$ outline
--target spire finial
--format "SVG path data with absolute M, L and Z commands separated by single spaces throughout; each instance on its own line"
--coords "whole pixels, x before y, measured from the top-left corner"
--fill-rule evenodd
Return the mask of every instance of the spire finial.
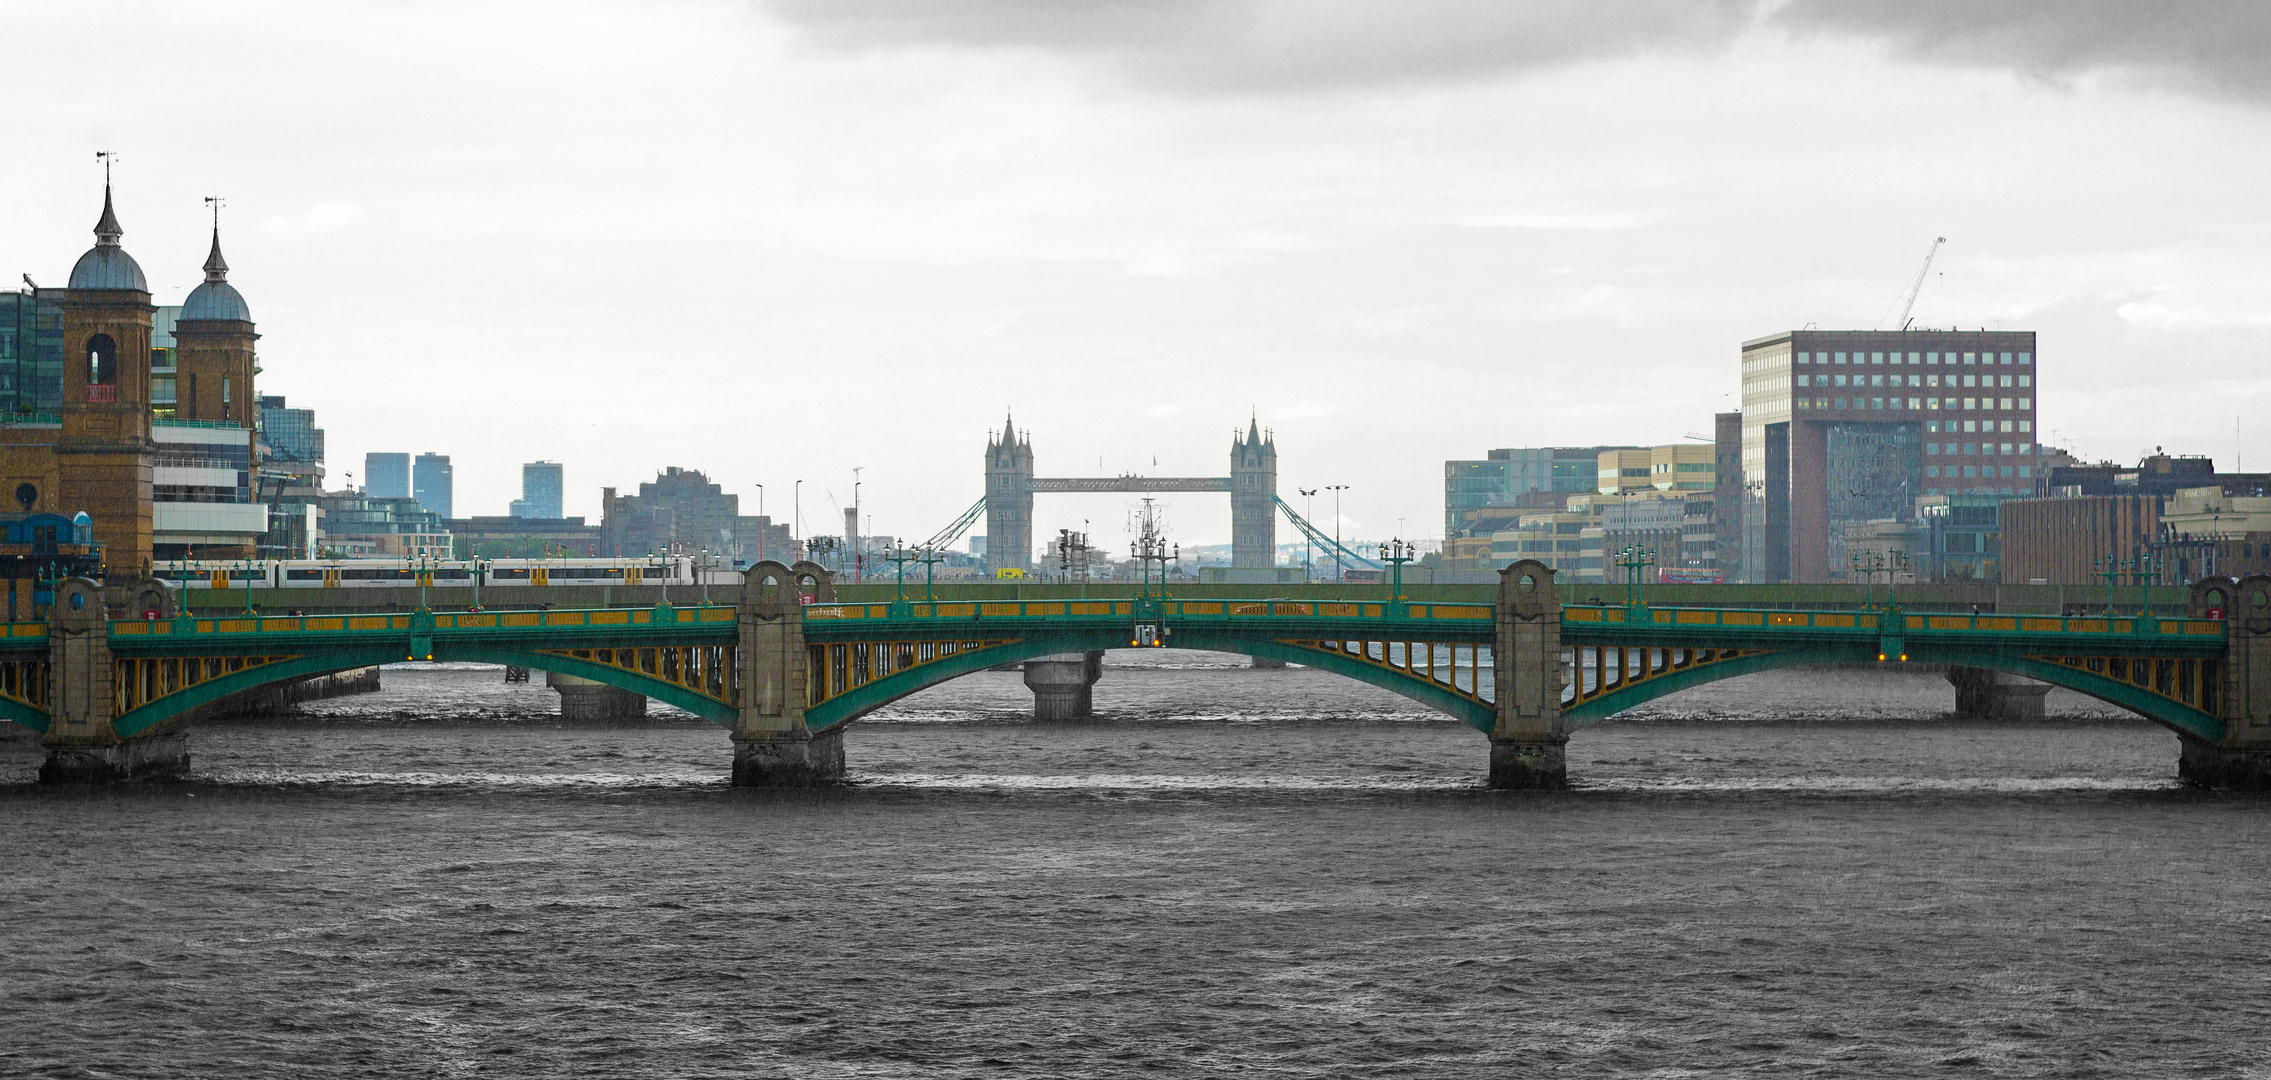
M 111 188 L 111 167 L 118 154 L 108 151 L 97 151 L 96 156 L 103 164 L 105 171 L 105 193 L 103 213 L 94 230 L 98 241 L 98 246 L 117 247 L 123 234 L 112 207 Z
M 213 220 L 213 236 L 211 249 L 204 267 L 207 282 L 225 282 L 228 268 L 219 246 L 218 233 L 218 215 L 225 202 L 224 197 L 208 196 L 203 200 L 212 208 Z

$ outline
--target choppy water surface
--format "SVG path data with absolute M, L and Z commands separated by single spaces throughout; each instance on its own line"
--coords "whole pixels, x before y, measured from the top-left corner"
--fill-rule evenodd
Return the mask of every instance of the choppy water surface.
M 2046 724 L 1950 722 L 1951 691 L 1936 676 L 1855 671 L 1775 673 L 1715 684 L 1578 733 L 1569 758 L 1583 789 L 1554 797 L 1481 791 L 1482 736 L 1388 694 L 1309 670 L 1253 671 L 1199 653 L 1114 654 L 1091 724 L 1034 724 L 1018 675 L 986 672 L 911 698 L 847 734 L 853 786 L 808 796 L 731 790 L 724 732 L 661 706 L 641 725 L 562 725 L 550 690 L 503 684 L 496 669 L 388 669 L 384 693 L 312 704 L 287 721 L 209 723 L 195 733 L 196 784 L 93 792 L 29 787 L 38 749 L 21 737 L 0 744 L 0 899 L 8 913 L 0 965 L 0 1076 L 1109 1076 L 1130 1075 L 1440 1076 L 1773 1074 L 1856 1075 L 2261 1076 L 2271 939 L 2265 801 L 2189 792 L 2174 784 L 2174 735 L 2058 690 Z

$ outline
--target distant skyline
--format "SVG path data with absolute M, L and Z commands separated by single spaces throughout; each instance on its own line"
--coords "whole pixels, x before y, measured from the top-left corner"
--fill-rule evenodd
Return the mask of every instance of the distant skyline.
M 1507 446 L 1676 443 L 1736 403 L 1739 342 L 1788 329 L 1886 326 L 1934 236 L 1948 237 L 1915 307 L 1919 324 L 2038 330 L 2052 391 L 2039 405 L 2045 441 L 2125 462 L 2157 447 L 2271 467 L 2271 424 L 2260 424 L 2271 347 L 2270 15 L 2258 4 L 1541 3 L 1194 0 L 1164 4 L 800 3 L 0 6 L 10 113 L 0 271 L 61 285 L 101 209 L 99 150 L 117 151 L 117 214 L 161 305 L 198 283 L 210 224 L 202 197 L 224 195 L 223 249 L 262 335 L 260 390 L 317 411 L 335 486 L 373 450 L 430 450 L 453 458 L 459 514 L 505 514 L 529 460 L 565 464 L 565 513 L 597 519 L 601 486 L 631 490 L 671 464 L 697 470 L 784 521 L 801 477 L 807 531 L 839 529 L 857 466 L 872 531 L 925 537 L 979 497 L 985 435 L 1013 411 L 1046 475 L 1219 475 L 1250 414 L 1277 434 L 1282 491 L 1346 483 L 1343 532 L 1371 540 L 1441 528 L 1441 462 Z M 1083 526 L 1117 549 L 1124 497 L 1041 498 L 1034 535 Z M 1227 499 L 1176 496 L 1170 520 L 1185 544 L 1228 541 Z

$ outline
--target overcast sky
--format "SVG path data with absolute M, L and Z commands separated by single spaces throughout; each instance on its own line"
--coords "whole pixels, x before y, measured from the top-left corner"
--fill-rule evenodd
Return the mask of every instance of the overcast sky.
M 696 468 L 782 518 L 800 478 L 808 531 L 829 529 L 860 465 L 875 531 L 925 537 L 980 495 L 983 441 L 1012 409 L 1047 475 L 1224 475 L 1230 434 L 1257 414 L 1281 446 L 1281 490 L 1345 483 L 1344 527 L 1361 538 L 1440 535 L 1442 462 L 1513 445 L 1676 442 L 1736 403 L 1739 341 L 1792 328 L 1888 328 L 1933 236 L 1948 237 L 1915 308 L 1919 324 L 2038 330 L 2043 431 L 2087 457 L 2129 461 L 2157 445 L 2271 469 L 2266 363 L 2271 352 L 2271 20 L 2262 4 L 1257 1 L 549 3 L 4 4 L 1 270 L 60 286 L 100 212 L 98 149 L 118 151 L 118 215 L 162 305 L 195 285 L 206 248 L 203 195 L 224 195 L 223 248 L 262 332 L 260 390 L 318 410 L 336 484 L 373 449 L 452 454 L 459 514 L 505 512 L 524 460 L 565 462 L 569 513 L 597 516 L 601 486 L 632 488 L 667 464 Z M 1126 498 L 1041 498 L 1035 537 L 1090 520 L 1098 543 L 1117 548 Z M 1229 510 L 1219 496 L 1169 498 L 1183 543 L 1226 542 Z

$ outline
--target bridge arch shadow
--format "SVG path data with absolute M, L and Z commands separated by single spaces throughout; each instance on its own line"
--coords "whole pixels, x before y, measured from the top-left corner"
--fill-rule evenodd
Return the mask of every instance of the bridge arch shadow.
M 1998 671 L 2044 682 L 2120 707 L 2179 734 L 2214 742 L 2222 739 L 2225 726 L 2220 718 L 2127 681 L 2078 668 L 2005 653 L 1924 646 L 1910 649 L 1906 663 L 1970 667 Z M 1878 661 L 1874 652 L 1848 649 L 1805 649 L 1768 652 L 1642 679 L 1628 687 L 1564 709 L 1564 722 L 1573 728 L 1588 725 L 1681 691 L 1754 673 L 1787 668 Z M 1887 664 L 1888 671 L 1904 665 Z
M 1124 629 L 1081 633 L 1064 633 L 1010 642 L 945 657 L 851 689 L 806 710 L 806 725 L 816 732 L 838 728 L 919 691 L 995 666 L 1054 654 L 1130 648 Z M 1495 710 L 1439 685 L 1345 656 L 1279 641 L 1179 627 L 1169 648 L 1232 654 L 1282 661 L 1322 670 L 1384 689 L 1459 720 L 1486 734 L 1495 726 Z

